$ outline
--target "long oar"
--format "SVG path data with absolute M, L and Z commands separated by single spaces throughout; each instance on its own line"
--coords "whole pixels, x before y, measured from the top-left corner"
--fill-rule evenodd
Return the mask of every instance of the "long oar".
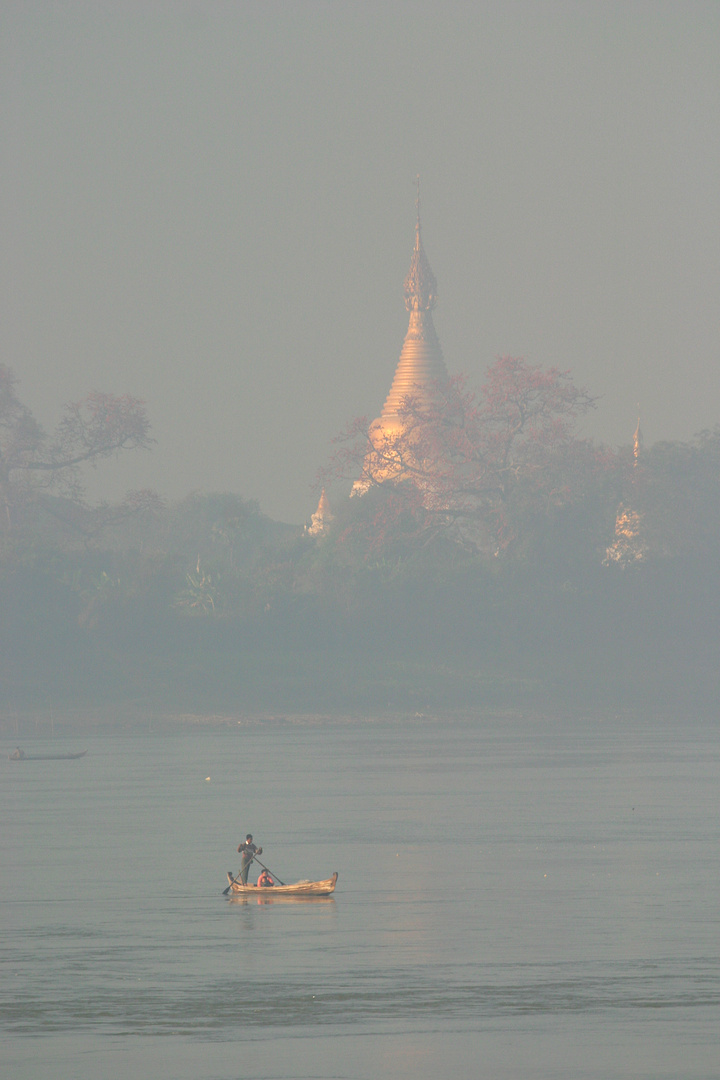
M 281 881 L 281 879 L 266 867 L 260 860 L 255 857 L 255 861 L 274 878 L 278 881 L 281 886 L 285 886 L 285 883 Z
M 227 888 L 223 891 L 222 895 L 227 895 L 231 889 L 233 885 L 237 883 L 240 878 L 241 871 L 239 873 L 237 878 L 232 880 Z M 254 855 L 247 864 L 248 869 L 254 858 Z

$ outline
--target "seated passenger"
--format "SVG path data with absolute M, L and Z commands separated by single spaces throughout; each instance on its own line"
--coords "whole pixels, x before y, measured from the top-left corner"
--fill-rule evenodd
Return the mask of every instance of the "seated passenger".
M 263 870 L 258 880 L 257 885 L 259 887 L 270 887 L 274 886 L 274 881 L 271 876 L 267 870 Z

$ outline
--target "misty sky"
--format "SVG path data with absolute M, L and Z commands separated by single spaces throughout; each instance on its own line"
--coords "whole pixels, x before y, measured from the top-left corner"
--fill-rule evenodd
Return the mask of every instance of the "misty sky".
M 318 502 L 310 486 L 336 432 L 357 414 L 379 415 L 408 324 L 401 291 L 414 239 L 415 175 L 421 175 L 424 243 L 440 288 L 435 320 L 449 370 L 478 376 L 501 353 L 567 369 L 602 397 L 584 432 L 614 445 L 630 442 L 640 402 L 646 441 L 687 438 L 720 419 L 720 3 L 559 3 L 313 2 L 23 3 L 1 7 L 3 102 L 4 359 L 21 378 L 20 395 L 50 427 L 62 403 L 95 388 L 145 398 L 158 446 L 98 472 L 110 495 L 149 485 L 172 499 L 194 490 L 228 490 L 256 499 L 274 517 L 301 522 Z

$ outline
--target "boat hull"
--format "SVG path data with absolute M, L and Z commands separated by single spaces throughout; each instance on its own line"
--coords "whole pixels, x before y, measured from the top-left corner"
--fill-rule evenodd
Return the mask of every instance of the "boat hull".
M 15 752 L 9 756 L 9 760 L 17 762 L 45 760 L 73 760 L 82 758 L 87 754 L 87 750 L 77 753 L 53 754 L 25 754 L 19 755 Z
M 287 885 L 279 885 L 268 887 L 260 887 L 250 884 L 244 885 L 240 882 L 233 879 L 228 871 L 228 877 L 233 895 L 279 897 L 283 896 L 296 897 L 319 897 L 331 895 L 335 888 L 338 876 L 336 871 L 329 880 L 300 882 Z

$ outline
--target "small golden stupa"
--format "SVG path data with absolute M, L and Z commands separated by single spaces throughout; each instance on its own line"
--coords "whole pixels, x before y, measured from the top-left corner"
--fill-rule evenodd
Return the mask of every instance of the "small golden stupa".
M 330 523 L 334 520 L 334 516 L 331 511 L 325 488 L 323 488 L 321 494 L 316 512 L 311 515 L 311 524 L 305 527 L 305 531 L 307 535 L 315 537 L 321 536 L 325 534 Z
M 639 417 L 633 440 L 633 474 L 631 480 L 631 491 L 630 500 L 626 503 L 621 503 L 616 514 L 615 532 L 613 542 L 606 550 L 604 565 L 617 564 L 624 568 L 645 558 L 647 554 L 647 547 L 644 541 L 642 523 L 642 514 L 635 510 L 631 504 L 634 491 L 634 485 L 643 445 L 643 439 Z
M 409 324 L 391 387 L 381 414 L 370 426 L 368 434 L 373 448 L 366 456 L 362 478 L 355 483 L 352 493 L 361 494 L 374 483 L 401 479 L 404 473 L 399 446 L 405 427 L 401 411 L 410 397 L 418 410 L 431 406 L 438 388 L 448 379 L 448 373 L 433 322 L 432 311 L 436 303 L 437 283 L 423 248 L 421 230 L 419 182 L 418 178 L 416 233 L 410 268 L 404 283 L 405 304 L 409 314 Z M 407 446 L 403 450 L 407 458 Z
M 633 439 L 633 467 L 636 468 L 638 464 L 643 445 L 643 437 L 640 424 L 640 417 L 638 417 L 637 427 L 636 428 Z

